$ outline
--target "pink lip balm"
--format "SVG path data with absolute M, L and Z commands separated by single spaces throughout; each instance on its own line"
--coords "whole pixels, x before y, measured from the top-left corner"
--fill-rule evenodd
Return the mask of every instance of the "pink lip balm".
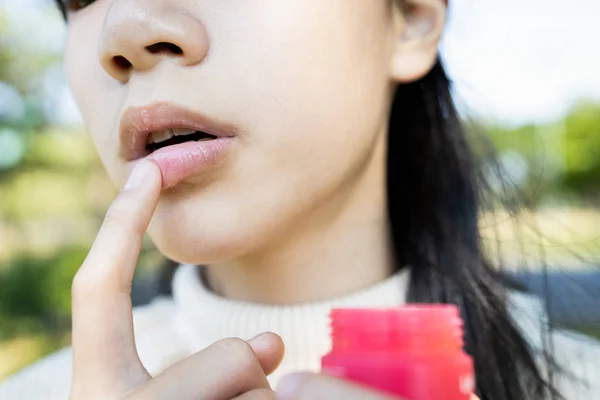
M 407 400 L 469 400 L 475 385 L 473 359 L 463 351 L 463 324 L 457 307 L 450 305 L 408 305 L 404 307 L 385 309 L 334 309 L 331 313 L 332 350 L 322 358 L 322 369 L 324 373 L 352 381 Z

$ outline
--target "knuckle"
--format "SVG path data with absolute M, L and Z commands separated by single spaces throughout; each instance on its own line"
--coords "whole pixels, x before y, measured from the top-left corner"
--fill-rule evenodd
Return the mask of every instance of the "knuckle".
M 231 372 L 234 378 L 240 380 L 244 380 L 249 379 L 262 369 L 251 346 L 244 340 L 236 338 L 228 338 L 217 342 L 217 345 L 227 354 L 223 357 L 230 362 L 232 366 Z
M 107 287 L 113 287 L 118 281 L 117 277 L 110 273 L 110 268 L 97 268 L 90 264 L 89 265 L 87 259 L 76 273 L 72 281 L 71 293 L 74 301 L 77 301 L 81 299 L 102 295 Z
M 72 282 L 72 295 L 73 299 L 81 298 L 86 296 L 90 294 L 94 289 L 97 285 L 97 283 L 93 281 L 84 264 L 75 275 Z
M 252 348 L 247 342 L 241 339 L 237 338 L 228 338 L 222 340 L 217 343 L 222 349 L 230 355 L 234 357 L 238 361 L 252 361 L 256 359 L 256 357 Z
M 103 230 L 116 233 L 120 232 L 133 233 L 137 233 L 138 229 L 132 216 L 135 210 L 122 202 L 116 201 L 108 209 L 102 225 Z
M 103 222 L 103 228 L 114 232 L 139 233 L 143 234 L 145 230 L 144 226 L 138 215 L 141 208 L 139 196 L 134 193 L 126 192 L 120 192 L 117 196 L 108 209 Z

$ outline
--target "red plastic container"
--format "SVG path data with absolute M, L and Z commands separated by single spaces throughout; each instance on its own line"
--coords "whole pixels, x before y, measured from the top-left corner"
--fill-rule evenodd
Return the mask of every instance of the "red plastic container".
M 323 372 L 335 376 L 353 381 L 408 400 L 469 400 L 474 390 L 475 383 L 472 358 L 463 351 L 463 324 L 457 307 L 450 305 L 409 305 L 404 307 L 389 309 L 334 309 L 331 313 L 332 351 L 321 359 Z

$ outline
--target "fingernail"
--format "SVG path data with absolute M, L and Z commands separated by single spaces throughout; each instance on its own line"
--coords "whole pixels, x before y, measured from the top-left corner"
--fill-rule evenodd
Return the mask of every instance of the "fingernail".
M 131 173 L 123 190 L 128 190 L 138 188 L 141 186 L 146 177 L 150 171 L 151 165 L 150 166 L 151 161 L 145 160 L 141 160 L 135 167 Z
M 304 382 L 309 374 L 307 373 L 293 373 L 295 374 L 288 375 L 281 379 L 281 380 L 277 387 L 276 394 L 278 400 L 291 400 L 295 399 L 299 392 Z

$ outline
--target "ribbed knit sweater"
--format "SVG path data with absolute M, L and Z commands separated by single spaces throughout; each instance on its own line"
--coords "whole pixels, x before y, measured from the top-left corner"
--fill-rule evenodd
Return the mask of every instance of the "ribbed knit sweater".
M 151 374 L 156 374 L 180 360 L 223 338 L 234 337 L 248 339 L 264 331 L 276 332 L 281 335 L 286 346 L 286 352 L 282 365 L 269 379 L 274 384 L 285 374 L 300 370 L 319 371 L 321 356 L 328 351 L 330 344 L 327 316 L 332 307 L 387 307 L 404 305 L 410 273 L 407 269 L 373 286 L 347 296 L 324 302 L 289 306 L 269 306 L 229 300 L 215 295 L 205 287 L 194 266 L 182 265 L 177 269 L 173 282 L 173 297 L 158 298 L 148 305 L 134 309 L 136 344 L 143 364 Z M 600 399 L 600 344 L 584 336 L 565 331 L 558 331 L 553 334 L 556 356 L 561 365 L 577 379 L 561 379 L 560 387 L 568 400 L 585 400 Z M 0 400 L 68 400 L 72 370 L 71 351 L 67 348 L 28 367 L 0 384 Z M 513 293 L 511 299 L 513 316 L 534 348 L 540 347 L 541 337 L 539 322 L 543 310 L 539 301 L 531 296 Z

